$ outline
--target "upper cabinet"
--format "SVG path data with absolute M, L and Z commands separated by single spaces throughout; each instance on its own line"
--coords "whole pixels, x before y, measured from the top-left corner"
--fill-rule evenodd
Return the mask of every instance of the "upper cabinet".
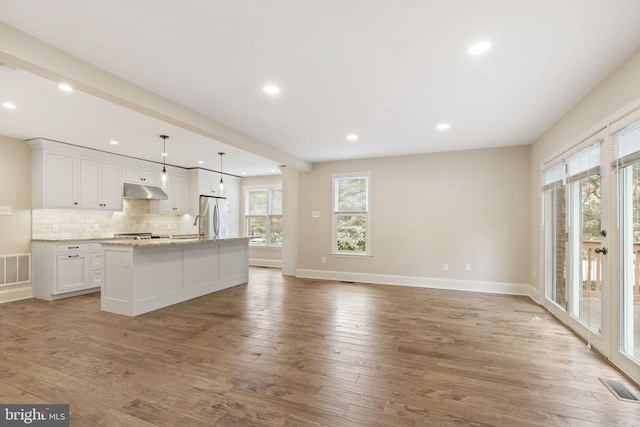
M 161 164 L 126 157 L 42 139 L 28 140 L 32 153 L 32 209 L 63 209 L 121 211 L 123 207 L 123 182 L 145 185 L 160 186 Z M 190 214 L 194 216 L 198 214 L 200 195 L 223 197 L 228 200 L 229 216 L 229 232 L 231 236 L 237 236 L 239 231 L 240 178 L 230 175 L 223 175 L 224 185 L 224 193 L 219 191 L 220 173 L 202 169 L 187 169 L 167 165 L 168 177 L 167 188 L 162 189 L 168 194 L 168 200 L 150 202 L 150 212 L 164 214 Z
M 92 150 L 80 149 L 49 141 L 36 139 L 29 141 L 32 151 L 32 208 L 97 210 L 121 211 L 123 207 L 122 197 L 123 193 L 123 166 L 105 161 L 101 158 L 103 153 L 93 154 Z
M 131 167 L 127 167 L 125 174 L 125 181 L 131 183 L 146 185 L 158 186 L 160 183 L 160 171 L 152 170 L 148 170 L 137 168 Z
M 220 193 L 219 188 L 220 175 L 213 172 L 204 170 L 198 169 L 198 185 L 199 195 L 206 195 L 211 196 L 224 197 L 224 195 Z
M 80 204 L 78 188 L 79 186 L 79 163 L 78 159 L 73 157 L 59 154 L 49 153 L 39 153 L 39 156 L 33 156 L 33 160 L 38 163 L 39 176 L 33 176 L 33 187 L 38 190 L 32 193 L 32 207 L 62 208 L 69 209 L 78 209 Z
M 88 160 L 80 160 L 80 208 L 86 210 L 109 210 L 118 211 L 123 209 L 122 192 L 123 187 L 122 182 L 122 167 L 118 165 Z
M 150 209 L 151 213 L 172 214 L 187 214 L 189 209 L 188 203 L 189 195 L 189 178 L 185 175 L 181 175 L 169 172 L 168 174 L 167 187 L 162 189 L 168 196 L 168 200 L 152 201 Z

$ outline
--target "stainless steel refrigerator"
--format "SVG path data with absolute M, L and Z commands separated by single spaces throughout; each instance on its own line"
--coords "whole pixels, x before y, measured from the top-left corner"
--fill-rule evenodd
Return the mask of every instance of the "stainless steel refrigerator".
M 199 199 L 199 213 L 194 224 L 195 226 L 199 219 L 199 235 L 204 238 L 228 238 L 228 216 L 229 212 L 228 203 L 226 198 L 201 195 Z

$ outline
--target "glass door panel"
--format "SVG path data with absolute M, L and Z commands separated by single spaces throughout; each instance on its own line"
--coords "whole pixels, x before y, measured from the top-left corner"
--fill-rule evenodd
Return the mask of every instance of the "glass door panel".
M 599 174 L 584 178 L 572 183 L 570 187 L 571 194 L 572 214 L 570 218 L 569 236 L 572 252 L 578 256 L 573 257 L 571 281 L 571 314 L 591 330 L 597 333 L 601 333 L 602 319 L 602 267 L 601 240 L 601 179 Z
M 545 192 L 545 208 L 546 240 L 548 244 L 546 252 L 546 295 L 548 299 L 554 302 L 564 310 L 567 302 L 566 287 L 566 196 L 565 186 L 558 186 Z
M 639 275 L 640 265 L 640 163 L 636 163 L 620 169 L 620 186 L 619 190 L 620 202 L 620 239 L 621 253 L 620 259 L 621 270 L 621 352 L 640 362 L 640 279 Z

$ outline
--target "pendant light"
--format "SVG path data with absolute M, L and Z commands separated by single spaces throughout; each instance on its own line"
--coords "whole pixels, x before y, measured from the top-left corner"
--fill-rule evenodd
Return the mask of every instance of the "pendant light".
M 167 182 L 168 178 L 166 168 L 166 155 L 167 157 L 166 148 L 166 139 L 169 138 L 167 135 L 160 135 L 160 136 L 163 140 L 163 154 L 162 152 L 163 160 L 163 168 L 161 176 L 162 187 L 167 189 Z
M 224 152 L 220 152 L 218 153 L 220 156 L 220 172 L 219 191 L 222 196 L 224 193 L 224 186 L 222 174 L 222 159 L 225 154 Z

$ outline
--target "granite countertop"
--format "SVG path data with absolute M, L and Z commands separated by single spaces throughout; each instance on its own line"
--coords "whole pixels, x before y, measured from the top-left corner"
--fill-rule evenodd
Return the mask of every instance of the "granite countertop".
M 116 246 L 139 247 L 151 247 L 175 245 L 201 244 L 230 241 L 244 241 L 249 240 L 249 237 L 235 237 L 231 238 L 214 238 L 210 239 L 198 238 L 160 238 L 136 240 L 117 240 L 117 239 L 105 241 L 103 242 L 103 246 Z
M 100 242 L 114 240 L 117 238 L 111 237 L 96 237 L 94 238 L 70 238 L 48 239 L 31 239 L 31 242 L 41 242 L 56 243 L 79 242 Z

